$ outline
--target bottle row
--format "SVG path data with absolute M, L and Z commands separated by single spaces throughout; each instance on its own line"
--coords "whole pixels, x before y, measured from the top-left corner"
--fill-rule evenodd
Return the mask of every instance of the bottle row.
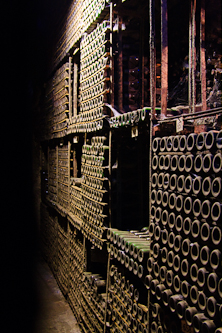
M 139 109 L 134 111 L 128 112 L 121 115 L 115 116 L 110 118 L 109 122 L 110 126 L 110 128 L 118 128 L 124 126 L 137 124 L 138 122 L 143 121 L 148 117 L 149 112 L 149 108 L 142 108 L 144 109 Z
M 120 330 L 123 332 L 140 332 L 145 333 L 149 332 L 149 310 L 145 301 L 145 304 L 141 302 L 141 291 L 137 288 L 133 284 L 131 279 L 127 280 L 124 274 L 113 264 L 110 269 L 110 273 L 111 281 L 109 289 L 109 305 L 111 313 L 110 320 L 111 331 L 116 332 Z
M 83 145 L 82 150 L 83 158 L 86 159 L 86 158 L 91 156 L 94 157 L 99 156 L 104 157 L 104 156 L 108 151 L 110 146 L 104 145 L 104 141 L 106 141 L 106 137 L 99 137 L 95 136 L 97 137 L 93 137 L 92 144 L 90 145 Z M 97 143 L 95 140 L 98 140 L 95 138 L 99 138 Z M 99 139 L 102 138 L 104 139 Z M 101 140 L 100 142 L 98 141 Z
M 108 82 L 109 80 L 109 75 L 108 70 L 109 68 L 107 64 L 105 69 L 101 69 L 98 71 L 88 79 L 82 82 L 80 89 L 82 93 L 84 93 L 82 92 L 88 93 L 88 90 L 93 88 L 94 89 L 98 89 L 95 87 L 101 83 Z M 92 93 L 88 95 L 91 95 L 92 97 Z M 90 97 L 91 96 L 87 97 L 90 98 Z M 94 94 L 95 96 L 95 93 Z
M 83 19 L 82 17 L 83 23 L 83 31 L 85 31 L 89 28 L 92 23 L 96 21 L 99 16 L 100 16 L 106 5 L 107 0 L 95 0 L 90 3 L 92 4 L 85 5 L 83 8 Z
M 109 31 L 109 23 L 108 21 L 104 21 L 99 25 L 89 34 L 84 34 L 82 38 L 80 47 L 81 53 L 80 57 L 81 65 L 81 70 L 82 70 L 89 65 L 99 58 L 101 57 L 96 55 L 96 54 L 99 48 L 100 48 L 105 44 L 103 43 L 109 42 L 109 36 L 107 32 Z M 89 58 L 87 57 L 92 58 L 87 61 L 86 58 Z M 89 61 L 90 63 L 87 62 Z
M 99 203 L 100 202 L 106 202 L 107 200 L 107 190 L 103 190 L 99 191 L 91 188 L 83 184 L 82 185 L 82 196 L 84 196 L 90 198 L 95 201 Z
M 167 173 L 162 172 L 158 173 L 153 173 L 151 183 L 153 188 L 159 188 L 155 191 L 161 191 L 168 194 L 164 195 L 170 195 L 165 191 L 175 191 L 179 193 L 183 193 L 193 195 L 199 195 L 207 197 L 207 196 L 215 198 L 220 197 L 221 193 L 221 177 L 217 177 L 209 176 L 205 177 L 190 175 L 178 175 L 174 173 L 171 174 Z
M 192 133 L 187 136 L 185 135 L 165 136 L 161 138 L 154 138 L 152 145 L 152 150 L 154 153 L 165 152 L 180 152 L 193 151 L 197 150 L 198 151 L 202 151 L 214 149 L 222 149 L 222 130 L 218 131 L 212 131 L 207 132 L 202 132 L 198 134 Z
M 170 269 L 173 269 L 178 275 L 181 271 L 181 261 L 180 256 L 185 259 L 189 259 L 192 263 L 196 263 L 199 265 L 203 266 L 203 265 L 207 267 L 209 271 L 214 271 L 218 274 L 220 274 L 220 269 L 221 251 L 216 248 L 210 252 L 210 248 L 206 245 L 202 246 L 197 242 L 192 243 L 189 238 L 185 238 L 181 243 L 180 247 L 173 249 L 168 246 L 164 246 L 161 244 L 155 242 L 151 242 L 150 247 L 150 253 L 156 261 L 158 259 L 162 265 L 166 266 Z M 175 243 L 173 238 L 171 245 Z
M 154 221 L 158 223 L 158 222 L 163 221 L 167 224 L 168 218 L 171 211 L 175 211 L 179 215 L 183 215 L 183 214 L 187 215 L 192 214 L 196 218 L 201 218 L 210 220 L 217 223 L 220 223 L 221 214 L 222 210 L 222 206 L 221 202 L 217 201 L 214 202 L 209 200 L 201 200 L 195 197 L 187 196 L 180 194 L 165 192 L 160 191 L 152 190 L 151 195 L 151 201 L 153 206 L 151 208 L 151 212 L 152 218 L 154 215 Z M 156 207 L 155 205 L 161 205 L 163 206 Z
M 167 243 L 169 247 L 173 247 L 177 253 L 180 250 L 182 237 L 189 237 L 193 241 L 198 240 L 201 245 L 207 243 L 215 247 L 220 245 L 222 237 L 221 235 L 222 231 L 220 226 L 215 225 L 212 223 L 205 222 L 204 220 L 191 219 L 190 217 L 185 217 L 185 218 L 180 215 L 176 215 L 173 213 L 167 214 L 166 212 L 165 214 L 162 215 L 161 223 L 157 223 L 151 222 L 149 228 L 150 236 L 154 236 L 155 240 L 161 243 L 165 246 Z M 167 218 L 165 216 L 166 213 Z
M 213 173 L 217 174 L 221 172 L 222 168 L 222 157 L 221 152 L 217 152 L 219 153 L 213 154 L 209 153 L 204 155 L 200 153 L 195 155 L 191 154 L 185 155 L 154 155 L 152 159 L 152 168 L 155 172 L 157 170 L 166 171 L 170 171 L 179 173 L 182 172 L 188 173 L 192 172 L 197 173 L 211 174 Z
M 54 60 L 53 64 L 55 68 L 59 64 L 70 50 L 80 39 L 82 35 L 83 24 L 82 17 L 83 13 L 82 4 L 82 0 L 76 0 L 78 1 L 73 1 L 70 6 L 67 13 L 66 19 L 61 28 L 60 28 L 58 41 L 57 41 L 55 49 Z
M 97 83 L 94 87 L 90 88 L 87 90 L 82 92 L 80 96 L 80 102 L 83 103 L 87 103 L 85 102 L 89 101 L 94 98 L 98 97 L 102 94 L 110 93 L 109 92 L 109 85 L 105 82 L 100 82 L 102 83 Z

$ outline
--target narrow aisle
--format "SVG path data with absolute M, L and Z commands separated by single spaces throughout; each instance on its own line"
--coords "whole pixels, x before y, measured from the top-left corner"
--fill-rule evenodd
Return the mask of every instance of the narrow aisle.
M 37 272 L 38 293 L 39 303 L 39 313 L 36 325 L 35 333 L 52 333 L 56 332 L 61 333 L 81 333 L 80 329 L 72 311 L 68 303 L 59 288 L 56 281 L 47 264 L 41 257 L 38 261 Z

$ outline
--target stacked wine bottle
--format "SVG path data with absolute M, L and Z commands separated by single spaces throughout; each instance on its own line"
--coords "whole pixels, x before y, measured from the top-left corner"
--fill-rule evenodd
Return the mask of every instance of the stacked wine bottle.
M 51 202 L 57 202 L 57 188 L 58 184 L 57 177 L 57 148 L 55 147 L 50 149 L 49 150 L 49 154 L 48 158 L 49 162 L 48 183 L 48 197 Z
M 222 160 L 221 150 L 222 146 L 222 131 L 211 131 L 204 133 L 172 136 L 159 138 L 154 138 L 152 148 L 152 166 L 151 221 L 149 230 L 151 238 L 151 256 L 148 260 L 147 265 L 149 273 L 146 277 L 146 285 L 151 291 L 153 307 L 158 302 L 161 307 L 154 307 L 166 312 L 176 313 L 175 320 L 182 319 L 197 332 L 214 332 L 216 328 L 221 327 L 221 276 L 222 272 L 221 265 L 221 182 Z M 161 324 L 159 320 L 153 320 L 153 328 Z
M 123 266 L 135 275 L 142 279 L 145 275 L 146 269 L 146 263 L 149 255 L 150 247 L 149 236 L 149 232 L 148 228 L 144 228 L 139 231 L 123 231 L 116 229 L 107 229 L 107 249 L 111 256 L 118 260 Z
M 129 333 L 134 332 L 145 333 L 149 332 L 148 322 L 149 314 L 146 302 L 144 298 L 145 294 L 142 290 L 138 290 L 135 285 L 133 281 L 127 278 L 117 266 L 112 265 L 109 273 L 110 278 L 109 297 L 109 308 L 107 312 L 109 325 L 110 325 L 110 333 L 118 332 Z
M 67 122 L 69 114 L 69 96 L 70 92 L 69 89 L 70 73 L 71 69 L 69 63 L 66 63 L 57 70 L 52 79 L 49 80 L 46 87 L 45 109 L 47 116 L 47 125 L 46 132 L 48 137 L 59 137 L 62 133 L 67 127 Z
M 109 94 L 110 90 L 109 83 L 109 71 L 110 61 L 109 57 L 110 53 L 109 38 L 109 21 L 104 21 L 100 24 L 98 24 L 96 28 L 89 34 L 83 34 L 80 46 L 80 110 L 79 121 L 86 123 L 89 122 L 94 122 L 102 117 L 104 113 L 104 103 L 109 102 Z M 98 125 L 96 121 L 95 126 L 91 124 L 89 128 L 82 127 L 84 131 L 88 131 L 90 129 L 96 129 Z
M 105 145 L 107 140 L 106 137 L 93 137 L 91 141 L 91 145 L 84 145 L 82 152 L 82 173 L 85 177 L 81 186 L 82 190 L 82 206 L 83 234 L 98 247 L 102 248 L 105 241 L 105 235 L 106 229 L 105 224 L 107 219 L 108 195 L 108 182 L 107 173 L 109 146 Z
M 69 191 L 69 161 L 69 157 L 68 159 L 69 154 L 69 150 L 68 145 L 63 145 L 62 147 L 58 146 L 58 204 L 59 204 L 64 208 L 68 209 L 70 203 L 69 200 L 70 202 L 69 196 L 70 198 Z
M 63 23 L 61 28 L 60 26 L 59 34 L 59 37 L 56 44 L 56 50 L 54 56 L 53 67 L 56 67 L 62 60 L 67 54 L 74 45 L 78 42 L 81 37 L 83 30 L 83 7 L 82 0 L 75 0 L 77 1 L 72 1 L 69 8 L 67 14 L 66 19 Z

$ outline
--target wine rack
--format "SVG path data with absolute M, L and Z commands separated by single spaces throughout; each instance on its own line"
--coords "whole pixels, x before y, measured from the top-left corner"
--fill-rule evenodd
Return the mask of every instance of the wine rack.
M 110 61 L 109 57 L 110 53 L 109 46 L 109 29 L 110 31 L 109 21 L 104 21 L 98 25 L 90 34 L 83 34 L 80 45 L 80 114 L 83 122 L 87 122 L 97 120 L 104 116 L 104 104 L 109 102 L 109 94 L 110 90 L 109 83 L 109 73 Z M 100 123 L 96 126 L 98 127 Z
M 67 16 L 62 25 L 62 27 L 60 27 L 60 35 L 56 44 L 54 58 L 53 66 L 56 67 L 66 56 L 72 47 L 77 44 L 77 43 L 81 37 L 83 30 L 83 5 L 85 1 L 81 0 L 76 0 L 78 1 L 72 1 L 72 2 L 68 10 Z
M 56 274 L 57 270 L 57 253 L 58 255 L 57 248 L 57 217 L 53 211 L 51 211 L 49 207 L 42 203 L 41 204 L 41 214 L 42 218 L 41 229 L 41 244 L 43 249 L 43 253 L 53 273 Z
M 82 219 L 82 211 L 81 213 L 82 205 L 82 189 L 80 186 L 76 186 L 72 184 L 70 187 L 70 211 L 72 214 L 80 219 Z
M 70 198 L 69 191 L 69 181 L 70 175 L 69 177 L 70 169 L 69 171 L 70 164 L 69 166 L 70 155 L 69 157 L 70 152 L 69 145 L 63 145 L 62 147 L 58 146 L 58 202 L 62 207 L 67 208 L 69 207 L 70 201 L 69 196 Z
M 41 139 L 43 150 L 41 196 L 41 233 L 42 249 L 63 293 L 67 298 L 82 332 L 125 333 L 177 333 L 198 332 L 218 333 L 222 332 L 221 323 L 222 272 L 221 268 L 222 158 L 221 106 L 213 110 L 204 109 L 204 92 L 199 87 L 206 84 L 208 99 L 205 104 L 212 107 L 217 106 L 221 92 L 221 57 L 216 51 L 208 56 L 206 71 L 208 78 L 204 84 L 204 69 L 198 63 L 195 76 L 184 62 L 183 73 L 180 65 L 186 45 L 172 28 L 176 10 L 185 5 L 176 6 L 177 1 L 170 2 L 169 25 L 172 33 L 168 55 L 175 60 L 164 66 L 169 43 L 164 39 L 167 28 L 161 15 L 165 1 L 155 4 L 156 29 L 152 19 L 153 1 L 75 0 L 67 8 L 66 19 L 61 23 L 48 81 L 45 86 L 45 103 L 42 116 Z M 172 53 L 172 38 L 181 46 L 179 61 Z M 197 44 L 197 36 L 191 36 L 195 32 L 189 27 L 189 47 Z M 189 68 L 193 68 L 195 56 L 189 52 Z M 198 60 L 204 43 L 200 39 L 200 49 L 194 49 Z M 201 18 L 200 32 L 204 37 L 203 22 Z M 203 16 L 203 2 L 197 6 Z M 184 16 L 180 15 L 181 26 L 185 26 Z M 187 11 L 187 23 L 193 15 Z M 168 85 L 167 76 L 171 76 Z M 169 73 L 165 70 L 168 65 Z
M 70 269 L 69 276 L 69 287 L 68 300 L 71 307 L 76 317 L 77 321 L 81 320 L 80 319 L 80 299 L 81 291 L 80 289 L 82 277 L 83 272 L 85 268 L 86 261 L 82 236 L 76 228 L 70 223 L 69 225 L 70 245 L 70 252 L 69 265 Z
M 108 160 L 109 146 L 103 144 L 107 141 L 106 137 L 93 137 L 91 140 L 91 145 L 84 145 L 82 152 L 82 172 L 84 176 L 84 179 L 81 186 L 82 190 L 82 209 L 83 229 L 83 233 L 89 240 L 93 241 L 96 246 L 102 249 L 105 239 L 106 228 L 108 209 L 107 211 L 108 201 L 107 203 L 108 197 L 107 195 L 108 191 L 108 177 Z
M 149 310 L 147 307 L 147 303 L 144 296 L 147 296 L 147 292 L 142 289 L 138 290 L 134 284 L 133 285 L 134 280 L 125 278 L 126 277 L 118 267 L 112 264 L 109 274 L 110 278 L 109 294 L 109 309 L 110 313 L 109 318 L 111 327 L 110 332 L 115 332 L 119 331 L 128 333 L 136 331 L 137 332 L 145 333 L 149 332 Z M 143 297 L 141 297 L 141 293 L 143 293 Z
M 58 236 L 57 252 L 58 250 L 57 259 L 57 271 L 56 278 L 59 286 L 63 294 L 67 295 L 68 291 L 68 285 L 69 259 L 69 242 L 68 227 L 67 220 L 60 216 L 59 215 L 58 222 Z
M 113 257 L 127 269 L 142 280 L 145 278 L 145 274 L 147 270 L 147 261 L 150 251 L 150 243 L 149 232 L 148 227 L 143 229 L 140 231 L 130 231 L 132 232 L 117 230 L 119 229 L 108 229 L 107 234 L 107 250 L 111 255 Z
M 159 303 L 159 311 L 163 308 L 175 317 L 176 323 L 180 319 L 197 332 L 204 330 L 213 331 L 219 324 L 220 295 L 216 292 L 221 275 L 221 268 L 220 264 L 221 252 L 218 248 L 221 244 L 221 229 L 218 224 L 221 218 L 221 161 L 221 131 L 207 131 L 209 132 L 192 133 L 185 135 L 166 136 L 154 138 L 152 145 L 152 175 L 151 208 L 151 221 L 149 230 L 151 238 L 151 257 L 148 263 L 149 274 L 147 278 L 147 287 L 151 290 L 152 302 Z M 157 327 L 159 321 L 152 321 L 151 328 Z
M 49 149 L 49 157 L 48 155 L 49 163 L 49 170 L 48 187 L 48 197 L 50 201 L 57 202 L 57 189 L 58 185 L 57 178 L 57 147 L 55 148 Z
M 84 0 L 83 3 L 83 12 L 82 16 L 83 26 L 83 32 L 84 32 L 89 29 L 94 25 L 96 21 L 102 13 L 105 8 L 107 0 Z
M 71 70 L 72 70 L 70 62 L 67 62 L 59 68 L 55 73 L 53 77 L 48 82 L 46 86 L 45 109 L 46 114 L 47 118 L 46 126 L 47 136 L 51 135 L 51 137 L 60 137 L 67 127 L 67 122 L 69 118 L 70 107 L 71 91 L 71 85 L 70 87 L 71 79 Z

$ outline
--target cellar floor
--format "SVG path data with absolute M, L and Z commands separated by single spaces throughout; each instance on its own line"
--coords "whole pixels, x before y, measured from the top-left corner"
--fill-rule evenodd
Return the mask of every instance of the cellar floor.
M 37 272 L 37 282 L 38 288 L 37 288 L 39 303 L 39 309 L 34 333 L 52 333 L 56 332 L 61 333 L 81 333 L 80 329 L 71 309 L 59 288 L 56 281 L 47 264 L 41 257 L 38 259 Z

